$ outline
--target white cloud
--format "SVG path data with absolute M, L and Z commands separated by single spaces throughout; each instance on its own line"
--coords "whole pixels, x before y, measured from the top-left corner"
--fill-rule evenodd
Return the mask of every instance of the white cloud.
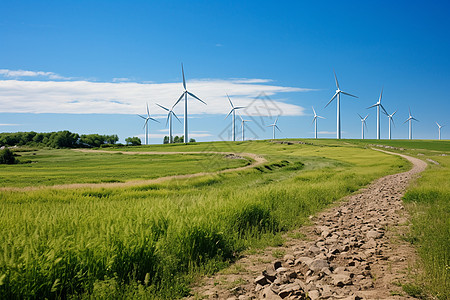
M 54 77 L 57 79 L 64 78 L 52 72 L 16 71 L 1 69 L 0 75 L 14 79 L 0 80 L 0 112 L 15 113 L 61 113 L 84 114 L 94 113 L 113 114 L 145 114 L 145 106 L 147 102 L 152 116 L 163 118 L 167 114 L 154 103 L 160 104 L 166 107 L 171 107 L 180 96 L 183 90 L 181 83 L 149 83 L 125 82 L 126 78 L 116 78 L 115 82 L 94 82 L 85 80 L 69 81 L 35 80 L 31 81 L 19 80 L 13 77 L 40 76 Z M 247 106 L 240 112 L 246 115 L 259 116 L 279 114 L 287 116 L 295 116 L 304 115 L 304 108 L 298 105 L 288 103 L 279 97 L 280 93 L 303 92 L 313 91 L 310 89 L 282 86 L 270 84 L 271 80 L 265 79 L 197 79 L 187 81 L 188 90 L 205 101 L 207 106 L 190 97 L 188 101 L 190 117 L 196 114 L 226 114 L 230 109 L 226 94 L 230 96 L 235 106 Z M 180 118 L 184 115 L 182 101 L 174 110 Z M 263 93 L 264 97 L 255 98 Z
M 336 131 L 319 131 L 316 133 L 323 135 L 336 134 Z
M 128 78 L 113 78 L 113 80 L 111 81 L 116 82 L 128 82 L 132 80 Z
M 21 124 L 0 124 L 0 126 L 21 126 Z
M 64 77 L 55 73 L 51 72 L 37 71 L 22 70 L 18 70 L 0 69 L 0 74 L 4 77 L 10 78 L 29 77 L 46 77 L 52 80 L 70 79 L 71 78 Z

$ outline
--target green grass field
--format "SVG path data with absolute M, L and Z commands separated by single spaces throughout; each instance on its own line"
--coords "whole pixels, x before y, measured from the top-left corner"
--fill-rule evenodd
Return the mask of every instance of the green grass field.
M 133 147 L 129 151 L 202 151 L 249 152 L 263 155 L 268 161 L 265 165 L 246 170 L 125 188 L 95 188 L 54 190 L 50 188 L 30 191 L 1 191 L 0 198 L 0 298 L 137 298 L 174 298 L 186 295 L 190 281 L 198 275 L 214 272 L 232 262 L 243 250 L 282 243 L 281 233 L 305 224 L 308 216 L 317 212 L 344 196 L 355 191 L 381 176 L 406 170 L 411 166 L 405 160 L 364 148 L 362 144 L 320 141 L 306 140 L 316 145 L 294 144 L 290 145 L 259 141 L 240 143 L 199 143 L 191 145 L 165 145 Z M 166 160 L 167 168 L 158 170 L 160 176 L 172 174 L 182 164 L 181 170 L 191 173 L 197 172 L 199 163 L 197 159 L 183 160 L 167 155 L 154 161 L 133 162 L 129 168 L 145 168 L 146 164 L 162 164 L 160 160 Z M 128 160 L 129 155 L 88 153 L 82 163 L 86 167 L 95 166 L 97 162 L 115 160 L 119 166 L 128 165 L 121 159 Z M 231 166 L 206 155 L 207 164 L 202 164 L 202 169 L 215 170 Z M 99 167 L 96 175 L 83 177 L 90 182 L 95 177 L 100 183 L 112 176 Z M 42 172 L 52 178 L 52 158 L 59 156 L 48 152 L 46 165 Z M 138 177 L 141 171 L 127 170 L 129 179 Z M 18 178 L 26 165 L 16 165 Z M 60 156 L 71 156 L 73 152 L 61 152 Z M 112 171 L 114 176 L 123 171 L 117 168 Z M 145 156 L 130 155 L 139 159 L 149 159 Z M 25 186 L 26 181 L 10 185 Z M 82 172 L 72 176 L 79 180 Z M 236 161 L 236 166 L 248 162 Z M 33 181 L 30 185 L 43 184 Z M 47 182 L 56 182 L 54 177 Z
M 1 186 L 12 186 L 16 187 L 50 185 L 73 183 L 123 182 L 131 180 L 144 180 L 166 176 L 195 173 L 207 171 L 211 172 L 229 168 L 234 168 L 246 165 L 251 162 L 247 159 L 227 159 L 223 155 L 207 154 L 146 155 L 131 155 L 114 152 L 110 154 L 100 153 L 83 153 L 72 150 L 54 149 L 52 150 L 42 150 L 18 152 L 20 160 L 29 162 L 17 165 L 0 165 L 0 178 Z M 209 162 L 214 160 L 214 166 Z

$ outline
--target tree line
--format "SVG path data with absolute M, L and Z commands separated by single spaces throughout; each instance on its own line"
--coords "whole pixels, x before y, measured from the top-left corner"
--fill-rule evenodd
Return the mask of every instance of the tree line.
M 62 131 L 45 133 L 38 133 L 33 131 L 29 132 L 0 133 L 0 146 L 39 146 L 55 148 L 60 148 L 99 147 L 108 144 L 115 144 L 119 139 L 117 135 L 110 135 L 88 134 L 80 135 L 66 130 Z

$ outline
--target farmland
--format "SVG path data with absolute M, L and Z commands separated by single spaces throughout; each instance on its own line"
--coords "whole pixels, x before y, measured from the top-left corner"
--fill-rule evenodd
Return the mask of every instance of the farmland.
M 166 152 L 205 152 L 204 154 L 174 155 L 121 155 L 110 149 L 111 153 L 78 153 L 71 150 L 39 150 L 35 152 L 20 152 L 22 159 L 31 159 L 34 163 L 0 167 L 2 186 L 24 187 L 79 182 L 106 182 L 153 178 L 170 175 L 203 172 L 212 172 L 201 177 L 167 180 L 159 183 L 119 188 L 102 188 L 15 190 L 2 191 L 0 195 L 2 206 L 0 216 L 0 298 L 45 298 L 76 297 L 111 298 L 115 297 L 136 298 L 171 298 L 187 295 L 189 283 L 195 275 L 214 272 L 229 264 L 244 250 L 282 243 L 281 233 L 297 227 L 307 222 L 308 217 L 346 195 L 356 191 L 378 177 L 407 170 L 410 166 L 405 160 L 365 148 L 365 143 L 346 141 L 304 141 L 308 144 L 292 143 L 286 144 L 258 141 L 239 143 L 201 143 L 190 145 L 161 145 L 126 148 L 119 151 Z M 448 211 L 448 159 L 435 152 L 449 144 L 431 145 L 426 154 L 442 164 L 430 167 L 405 197 L 409 203 L 423 204 L 430 217 L 444 217 Z M 245 159 L 230 160 L 207 152 L 247 152 L 259 154 L 269 160 L 264 165 L 244 170 L 219 174 L 212 173 L 225 168 L 235 168 L 250 163 Z M 439 264 L 448 260 L 448 250 L 442 250 L 448 240 L 448 219 L 438 224 L 441 242 L 434 246 Z M 420 239 L 424 232 L 431 235 L 437 228 L 428 228 L 419 216 L 414 218 L 413 240 L 422 245 L 427 242 Z M 439 201 L 430 200 L 422 201 L 424 196 L 435 192 L 435 183 L 440 184 Z M 448 271 L 431 271 L 440 274 L 438 278 L 448 280 Z M 437 213 L 434 207 L 438 201 L 440 209 Z

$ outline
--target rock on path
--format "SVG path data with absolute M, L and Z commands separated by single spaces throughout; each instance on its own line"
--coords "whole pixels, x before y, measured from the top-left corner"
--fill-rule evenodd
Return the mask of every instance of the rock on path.
M 411 246 L 397 238 L 399 233 L 405 230 L 407 219 L 401 198 L 411 178 L 425 169 L 427 164 L 421 160 L 404 155 L 400 155 L 413 163 L 413 168 L 409 171 L 380 178 L 359 193 L 349 197 L 347 201 L 322 213 L 314 219 L 314 225 L 299 230 L 306 234 L 307 240 L 290 240 L 282 251 L 286 253 L 283 258 L 264 264 L 264 259 L 271 255 L 266 253 L 248 256 L 237 262 L 241 269 L 237 274 L 219 275 L 203 280 L 194 288 L 195 298 L 200 297 L 223 299 L 406 299 L 408 295 L 401 295 L 401 290 L 395 283 L 403 279 L 410 262 L 414 257 L 415 253 Z

